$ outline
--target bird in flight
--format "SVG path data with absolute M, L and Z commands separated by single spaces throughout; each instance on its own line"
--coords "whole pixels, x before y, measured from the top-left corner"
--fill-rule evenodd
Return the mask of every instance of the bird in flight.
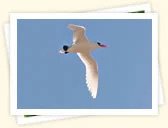
M 99 42 L 94 43 L 87 39 L 85 32 L 86 28 L 83 26 L 76 25 L 72 24 L 70 24 L 69 23 L 68 28 L 73 31 L 73 42 L 71 46 L 64 45 L 63 48 L 59 52 L 63 54 L 73 53 L 77 53 L 77 54 L 85 66 L 86 70 L 86 82 L 88 89 L 90 92 L 93 99 L 95 99 L 97 95 L 98 85 L 98 67 L 96 61 L 91 57 L 90 53 L 94 50 L 98 48 L 103 48 L 107 47 L 106 45 L 102 44 Z

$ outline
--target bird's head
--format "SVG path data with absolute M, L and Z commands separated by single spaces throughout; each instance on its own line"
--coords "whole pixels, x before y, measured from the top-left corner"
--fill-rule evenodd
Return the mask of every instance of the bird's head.
M 106 48 L 108 46 L 99 42 L 97 42 L 98 47 L 101 48 Z

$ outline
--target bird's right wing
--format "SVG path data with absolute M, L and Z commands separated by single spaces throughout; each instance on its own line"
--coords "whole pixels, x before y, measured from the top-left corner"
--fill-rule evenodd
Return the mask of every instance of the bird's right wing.
M 85 27 L 77 25 L 71 24 L 70 25 L 69 23 L 68 28 L 73 31 L 73 41 L 74 45 L 76 43 L 82 42 L 86 42 L 84 41 L 88 39 L 86 37 L 85 34 Z
M 86 83 L 89 91 L 90 91 L 93 98 L 96 98 L 97 94 L 98 86 L 98 68 L 96 63 L 92 57 L 91 57 L 89 53 L 77 53 L 77 54 L 84 64 L 86 68 Z

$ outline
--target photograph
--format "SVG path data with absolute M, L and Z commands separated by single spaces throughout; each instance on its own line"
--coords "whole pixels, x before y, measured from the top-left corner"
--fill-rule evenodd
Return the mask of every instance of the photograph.
M 157 114 L 158 100 L 158 82 L 157 41 L 152 39 L 157 38 L 157 15 L 153 14 L 121 13 L 122 14 L 108 13 L 73 13 L 41 14 L 33 14 L 11 13 L 10 36 L 11 41 L 10 44 L 11 77 L 12 85 L 12 104 L 11 109 L 13 114 L 19 114 L 68 115 L 144 115 L 148 115 Z

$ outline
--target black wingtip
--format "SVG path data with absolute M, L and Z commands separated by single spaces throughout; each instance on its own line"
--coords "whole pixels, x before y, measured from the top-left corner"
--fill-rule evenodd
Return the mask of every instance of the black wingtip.
M 69 47 L 70 46 L 64 45 L 63 48 L 64 51 L 67 51 Z

